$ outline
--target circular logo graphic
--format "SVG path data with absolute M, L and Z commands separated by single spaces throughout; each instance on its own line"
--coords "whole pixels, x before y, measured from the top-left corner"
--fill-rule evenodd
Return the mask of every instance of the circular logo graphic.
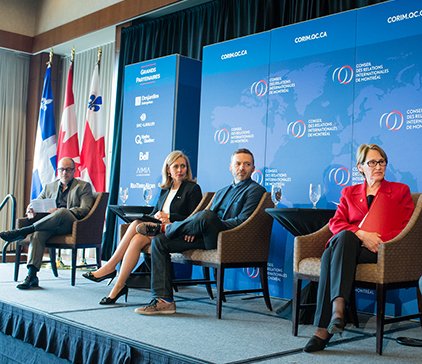
M 398 110 L 394 110 L 388 113 L 384 113 L 380 118 L 380 128 L 381 126 L 381 129 L 384 124 L 388 130 L 392 131 L 396 131 L 400 130 L 403 125 L 404 121 L 404 117 L 402 113 Z
M 289 123 L 287 129 L 287 133 L 295 138 L 301 138 L 305 135 L 306 131 L 306 125 L 303 120 L 297 120 L 297 121 Z
M 214 141 L 218 144 L 227 144 L 230 138 L 230 134 L 228 130 L 226 129 L 227 128 L 217 129 L 214 135 Z
M 344 65 L 346 66 L 339 67 L 334 70 L 332 76 L 332 80 L 337 82 L 341 84 L 348 84 L 352 81 L 354 74 L 353 68 L 348 65 Z
M 255 268 L 249 267 L 243 269 L 244 272 L 249 278 L 254 279 L 258 277 L 260 272 L 259 268 Z
M 268 90 L 268 85 L 266 81 L 264 80 L 260 80 L 258 81 L 253 83 L 250 88 L 251 94 L 254 94 L 259 97 L 262 97 L 266 95 Z
M 329 182 L 333 182 L 337 185 L 342 186 L 346 186 L 350 180 L 350 171 L 345 167 L 339 167 L 337 168 L 332 168 L 329 173 Z
M 147 117 L 146 113 L 142 113 L 140 116 L 140 120 L 143 121 L 145 121 Z
M 251 177 L 254 181 L 261 185 L 263 184 L 264 177 L 262 171 L 258 169 L 257 169 L 252 173 Z

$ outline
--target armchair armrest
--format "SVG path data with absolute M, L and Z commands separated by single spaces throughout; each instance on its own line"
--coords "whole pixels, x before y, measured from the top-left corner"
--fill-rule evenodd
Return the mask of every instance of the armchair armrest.
M 384 282 L 389 282 L 416 280 L 420 277 L 422 270 L 422 195 L 420 195 L 411 218 L 406 226 L 399 235 L 380 246 L 378 252 L 378 269 Z M 398 269 L 385 269 L 385 267 L 393 267 Z
M 329 228 L 327 223 L 326 225 L 317 231 L 313 233 L 305 235 L 295 237 L 294 242 L 294 250 L 293 269 L 294 273 L 299 271 L 299 262 L 304 259 L 314 257 L 320 258 L 324 251 L 327 241 L 331 238 L 332 234 Z

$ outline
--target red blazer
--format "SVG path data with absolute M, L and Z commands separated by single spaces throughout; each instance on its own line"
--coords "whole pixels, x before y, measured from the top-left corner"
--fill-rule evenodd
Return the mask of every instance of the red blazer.
M 355 232 L 359 230 L 358 226 L 368 212 L 368 208 L 366 196 L 366 188 L 367 186 L 366 181 L 362 184 L 350 186 L 343 189 L 339 205 L 334 216 L 329 222 L 329 228 L 334 235 L 344 230 Z M 409 221 L 414 209 L 414 204 L 411 196 L 409 187 L 403 183 L 390 182 L 383 180 L 377 193 L 385 194 L 394 202 L 394 206 L 400 205 L 403 210 L 399 212 L 395 211 L 390 212 L 396 216 L 400 216 L 400 220 L 395 227 L 381 237 L 384 242 L 390 240 L 400 233 Z

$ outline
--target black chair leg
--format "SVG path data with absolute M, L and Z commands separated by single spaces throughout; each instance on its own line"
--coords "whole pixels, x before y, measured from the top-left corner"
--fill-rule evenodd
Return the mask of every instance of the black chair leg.
M 418 289 L 420 288 L 416 287 L 417 295 L 417 300 L 418 308 L 420 316 L 420 324 L 422 327 L 422 292 Z
M 102 251 L 101 250 L 101 246 L 97 247 L 96 248 L 96 257 L 97 269 L 101 268 L 102 263 L 101 258 Z M 85 249 L 84 250 L 85 252 Z
M 272 307 L 269 292 L 268 282 L 267 263 L 265 263 L 265 265 L 261 267 L 260 272 L 261 287 L 262 287 L 264 298 L 267 308 L 271 311 L 272 311 Z
M 58 274 L 56 262 L 56 249 L 54 248 L 49 248 L 50 256 L 50 262 L 53 273 L 55 277 L 58 277 Z
M 210 272 L 208 267 L 202 267 L 204 279 L 205 279 L 208 281 L 210 281 Z M 212 290 L 211 285 L 210 283 L 206 283 L 206 289 L 209 296 L 212 301 L 214 298 Z
M 298 334 L 298 330 L 299 320 L 301 296 L 302 280 L 295 277 L 294 276 L 293 283 L 293 291 L 292 312 L 292 332 L 293 336 L 297 336 Z
M 350 306 L 350 320 L 354 325 L 357 328 L 359 328 L 359 321 L 357 311 L 356 300 L 355 287 L 353 287 L 352 290 L 351 294 L 349 308 Z
M 17 241 L 16 246 L 15 260 L 14 273 L 14 279 L 15 283 L 17 280 L 18 282 L 19 270 L 21 262 L 22 245 L 18 242 Z
M 71 285 L 74 286 L 75 286 L 76 276 L 76 266 L 77 250 L 78 249 L 74 248 L 72 250 L 72 254 L 71 261 L 72 259 L 71 266 Z
M 386 295 L 385 288 L 383 284 L 376 284 L 377 306 L 376 329 L 376 350 L 379 355 L 382 355 L 383 343 L 384 324 L 385 316 L 385 301 Z
M 216 306 L 217 314 L 217 318 L 221 320 L 222 312 L 222 304 L 224 293 L 224 268 L 220 266 L 217 270 L 217 308 Z

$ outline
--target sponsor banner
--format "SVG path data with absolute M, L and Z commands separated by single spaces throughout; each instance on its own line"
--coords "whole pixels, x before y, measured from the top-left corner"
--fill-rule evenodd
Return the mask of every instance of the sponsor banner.
M 160 58 L 125 66 L 122 142 L 120 185 L 123 189 L 127 188 L 128 192 L 125 203 L 127 205 L 147 205 L 143 195 L 143 187 L 150 187 L 153 192 L 153 197 L 149 204 L 154 205 L 159 194 L 159 188 L 158 184 L 161 180 L 161 170 L 164 159 L 172 149 L 173 126 L 175 98 L 177 55 Z
M 231 175 L 229 171 L 230 157 L 233 151 L 239 148 L 247 148 L 254 152 L 256 171 L 252 177 L 259 182 L 263 182 L 263 174 L 267 109 L 269 49 L 270 33 L 266 32 L 210 46 L 204 48 L 203 56 L 200 128 L 198 162 L 198 179 L 203 191 L 214 191 L 231 182 Z

